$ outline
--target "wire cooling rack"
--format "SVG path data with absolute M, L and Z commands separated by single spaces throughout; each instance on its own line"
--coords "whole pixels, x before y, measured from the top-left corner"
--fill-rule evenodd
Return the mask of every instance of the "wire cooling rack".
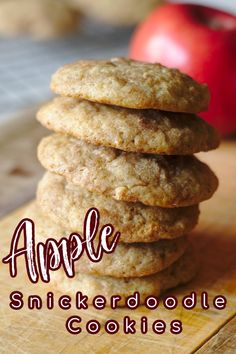
M 7 120 L 13 114 L 19 110 L 45 100 L 50 97 L 49 83 L 51 75 L 60 66 L 78 59 L 91 58 L 107 58 L 117 56 L 127 55 L 127 48 L 131 30 L 126 30 L 107 28 L 88 23 L 83 26 L 82 30 L 72 37 L 63 38 L 51 41 L 34 41 L 28 38 L 0 38 L 0 123 Z

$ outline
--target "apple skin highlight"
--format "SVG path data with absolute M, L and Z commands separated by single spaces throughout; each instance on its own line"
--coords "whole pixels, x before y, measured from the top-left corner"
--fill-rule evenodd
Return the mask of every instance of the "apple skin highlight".
M 211 8 L 199 5 L 183 4 L 166 4 L 156 9 L 136 30 L 131 40 L 129 54 L 132 59 L 140 60 L 150 62 L 159 62 L 168 67 L 175 67 L 189 75 L 199 82 L 208 84 L 211 95 L 211 99 L 208 111 L 201 114 L 203 118 L 213 125 L 224 135 L 236 132 L 236 102 L 235 98 L 236 86 L 236 16 Z

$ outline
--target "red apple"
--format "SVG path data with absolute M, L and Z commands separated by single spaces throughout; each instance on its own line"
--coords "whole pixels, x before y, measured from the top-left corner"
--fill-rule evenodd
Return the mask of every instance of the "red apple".
M 203 6 L 186 4 L 166 4 L 153 12 L 136 30 L 131 40 L 130 47 L 130 57 L 134 59 L 151 62 L 159 62 L 169 67 L 176 67 L 188 74 L 200 82 L 208 84 L 211 94 L 211 99 L 208 112 L 203 113 L 202 117 L 215 126 L 222 134 L 228 134 L 236 131 L 236 17 L 232 15 L 218 10 Z

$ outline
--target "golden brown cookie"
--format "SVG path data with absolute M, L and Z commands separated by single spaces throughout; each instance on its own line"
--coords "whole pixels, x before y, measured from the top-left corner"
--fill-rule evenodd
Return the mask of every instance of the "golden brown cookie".
M 51 87 L 54 92 L 64 96 L 70 96 L 76 98 L 86 99 L 91 101 L 130 108 L 141 109 L 146 109 L 150 108 L 168 111 L 178 112 L 195 113 L 206 110 L 208 105 L 209 95 L 207 86 L 198 83 L 188 76 L 175 69 L 171 69 L 159 64 L 155 64 L 145 63 L 124 58 L 116 58 L 109 60 L 97 60 L 78 61 L 74 63 L 66 65 L 61 68 L 52 76 Z
M 0 34 L 11 35 L 30 34 L 38 38 L 48 38 L 63 35 L 76 29 L 77 25 L 78 16 L 65 2 L 56 0 L 0 0 Z
M 39 111 L 37 115 L 38 120 L 47 128 L 63 134 L 67 134 L 86 141 L 96 145 L 111 147 L 126 151 L 158 154 L 179 155 L 184 155 L 191 154 L 216 148 L 219 144 L 219 136 L 215 129 L 202 119 L 192 114 L 166 112 L 157 110 L 137 110 L 99 104 L 84 100 L 79 100 L 67 97 L 57 97 L 51 102 L 42 107 Z
M 189 207 L 179 208 L 171 208 L 149 207 L 139 203 L 129 203 L 116 200 L 100 194 L 92 193 L 81 187 L 72 185 L 62 177 L 47 172 L 39 184 L 37 194 L 37 201 L 44 214 L 49 216 L 54 222 L 66 229 L 80 232 L 83 228 L 84 217 L 88 209 L 95 206 L 99 211 L 101 216 L 101 222 L 105 224 L 109 223 L 113 224 L 115 228 L 121 232 L 121 241 L 126 243 L 141 242 L 152 242 L 161 239 L 170 239 L 178 237 L 188 233 L 192 230 L 197 223 L 199 214 L 199 210 L 197 205 Z
M 119 200 L 134 202 L 141 202 L 147 205 L 165 207 L 182 207 L 196 204 L 211 197 L 218 186 L 218 182 L 217 178 L 207 165 L 201 162 L 195 156 L 175 156 L 145 155 L 134 153 L 128 153 L 115 149 L 95 146 L 73 138 L 57 134 L 44 138 L 41 142 L 38 149 L 38 157 L 43 166 L 48 170 L 54 173 L 61 175 L 74 184 L 93 192 L 104 194 Z
M 87 16 L 106 24 L 117 26 L 129 26 L 134 25 L 138 23 L 143 19 L 156 7 L 164 1 L 162 0 L 114 0 L 116 1 L 108 0 L 69 0 L 70 4 L 75 8 L 80 10 L 84 14 Z
M 60 270 L 52 273 L 52 280 L 61 292 L 73 295 L 78 291 L 78 289 L 88 296 L 88 303 L 92 302 L 93 298 L 99 294 L 105 296 L 108 300 L 109 305 L 109 298 L 114 295 L 120 295 L 121 299 L 118 304 L 120 306 L 125 306 L 125 298 L 131 295 L 133 295 L 135 291 L 140 293 L 140 300 L 142 304 L 147 296 L 158 296 L 169 289 L 188 282 L 196 275 L 196 262 L 193 251 L 189 249 L 183 256 L 169 267 L 162 271 L 149 276 L 126 278 L 118 278 L 107 276 L 98 276 L 81 273 L 78 273 L 73 279 L 66 277 L 65 273 Z
M 163 240 L 151 243 L 136 243 L 130 244 L 119 242 L 114 252 L 110 254 L 104 254 L 102 260 L 96 263 L 90 261 L 86 253 L 80 260 L 79 260 L 76 267 L 77 271 L 89 274 L 102 275 L 117 277 L 137 277 L 149 275 L 161 271 L 169 266 L 182 256 L 189 245 L 186 237 L 182 237 L 172 240 Z M 44 215 L 36 203 L 35 203 L 30 206 L 26 212 L 26 216 L 31 218 L 35 222 L 36 228 L 36 242 L 45 241 L 49 236 L 58 239 L 63 237 L 67 237 L 76 230 L 70 229 L 67 231 L 56 223 L 50 220 L 47 214 Z

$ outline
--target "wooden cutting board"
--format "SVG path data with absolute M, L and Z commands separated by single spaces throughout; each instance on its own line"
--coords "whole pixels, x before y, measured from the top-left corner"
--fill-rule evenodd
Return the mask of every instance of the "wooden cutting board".
M 33 285 L 29 283 L 23 272 L 14 280 L 9 277 L 7 266 L 0 263 L 0 304 L 1 308 L 0 325 L 0 353 L 8 353 L 127 353 L 191 353 L 199 349 L 199 353 L 235 353 L 236 347 L 235 331 L 236 297 L 236 154 L 236 142 L 224 142 L 220 149 L 200 156 L 209 163 L 220 179 L 220 187 L 212 200 L 202 204 L 200 224 L 193 233 L 193 240 L 199 256 L 200 269 L 197 277 L 191 284 L 170 292 L 180 298 L 193 290 L 200 294 L 202 290 L 209 293 L 210 310 L 202 310 L 199 306 L 194 310 L 188 311 L 179 306 L 175 310 L 169 311 L 161 307 L 153 311 L 142 308 L 134 311 L 121 309 L 115 311 L 108 309 L 96 312 L 92 307 L 85 311 L 79 311 L 73 308 L 65 312 L 57 307 L 52 310 L 29 310 L 25 308 L 15 312 L 9 308 L 9 295 L 12 290 L 21 290 L 25 296 L 32 294 L 37 294 L 45 298 L 45 294 L 50 290 L 58 297 L 59 293 L 49 285 L 41 284 Z M 151 330 L 143 336 L 138 329 L 136 335 L 127 335 L 119 333 L 110 336 L 103 331 L 96 335 L 90 335 L 84 330 L 86 322 L 91 319 L 96 319 L 103 323 L 108 319 L 116 319 L 119 323 L 126 314 L 137 321 L 143 316 L 147 316 L 150 323 L 157 319 L 161 319 L 167 322 L 167 333 L 160 335 L 154 334 Z M 9 251 L 9 244 L 13 231 L 24 212 L 25 206 L 4 218 L 0 223 L 0 252 L 1 260 Z M 82 317 L 82 328 L 83 332 L 78 335 L 70 335 L 65 328 L 65 320 L 72 315 L 78 315 Z M 220 294 L 224 295 L 228 301 L 225 309 L 221 311 L 212 308 L 212 298 Z M 174 319 L 180 319 L 183 324 L 183 332 L 178 335 L 169 334 L 169 323 Z

